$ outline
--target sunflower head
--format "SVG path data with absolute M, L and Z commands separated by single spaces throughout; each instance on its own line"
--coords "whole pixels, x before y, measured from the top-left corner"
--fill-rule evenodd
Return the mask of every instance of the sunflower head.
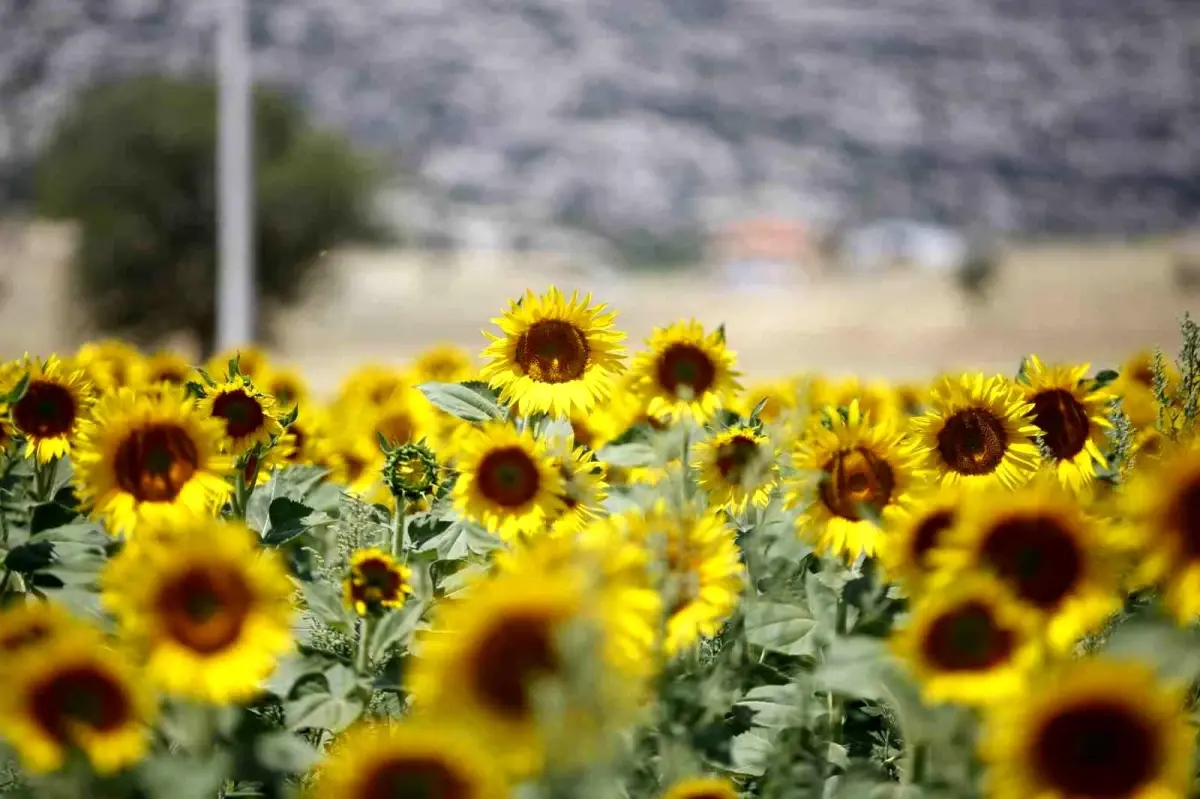
M 233 455 L 242 455 L 258 444 L 269 446 L 274 438 L 282 434 L 282 427 L 276 414 L 276 404 L 273 398 L 258 391 L 248 378 L 235 375 L 232 379 L 208 389 L 200 405 L 208 415 L 222 422 L 224 429 L 224 448 Z
M 24 655 L 61 638 L 88 632 L 86 628 L 55 603 L 39 601 L 15 603 L 0 609 L 0 673 L 16 664 Z
M 695 448 L 694 467 L 697 471 L 699 483 L 707 490 L 711 505 L 740 514 L 749 505 L 765 507 L 778 480 L 779 470 L 775 449 L 768 438 L 755 428 L 739 425 L 724 430 L 697 444 Z
M 126 342 L 114 339 L 86 343 L 78 350 L 73 359 L 78 368 L 84 372 L 85 380 L 94 386 L 100 392 L 110 392 L 125 387 L 138 388 L 145 384 L 147 376 L 147 363 L 137 348 Z
M 814 542 L 819 551 L 833 553 L 852 559 L 862 553 L 874 555 L 881 533 L 877 521 L 893 512 L 906 501 L 910 487 L 918 473 L 919 458 L 889 424 L 874 425 L 861 411 L 855 400 L 847 409 L 827 408 L 821 424 L 814 424 L 807 435 L 799 441 L 793 454 L 793 464 L 802 472 L 788 494 L 788 503 L 806 508 L 797 521 L 798 533 Z
M 379 613 L 382 609 L 393 609 L 402 607 L 406 599 L 413 591 L 411 570 L 398 562 L 390 555 L 377 548 L 370 548 L 356 552 L 351 556 L 348 573 L 343 582 L 345 604 L 361 616 L 365 616 Z
M 293 368 L 272 368 L 262 383 L 265 388 L 265 392 L 274 398 L 280 407 L 289 409 L 300 404 L 306 404 L 309 398 L 309 391 L 307 382 L 301 373 Z
M 1012 488 L 1029 479 L 1037 470 L 1038 450 L 1033 438 L 1039 431 L 1032 423 L 1033 406 L 1024 399 L 1018 387 L 1000 374 L 988 379 L 982 374 L 967 374 L 958 379 L 946 378 L 934 387 L 929 397 L 929 410 L 923 415 L 912 420 L 912 426 L 928 465 L 944 482 L 961 483 L 969 487 L 984 486 L 995 482 Z
M 372 433 L 373 439 L 386 441 L 392 447 L 422 440 L 435 430 L 434 406 L 417 390 L 406 386 L 395 390 L 385 402 L 377 404 L 359 402 L 353 407 L 344 404 L 343 409 L 348 416 L 361 418 L 363 423 Z
M 647 351 L 638 355 L 632 369 L 638 391 L 646 405 L 646 412 L 652 417 L 673 416 L 689 416 L 702 423 L 712 418 L 719 409 L 731 403 L 742 388 L 737 381 L 739 374 L 735 369 L 735 355 L 726 346 L 723 331 L 707 333 L 698 321 L 690 320 L 677 322 L 665 328 L 656 328 L 647 342 Z
M 231 377 L 239 375 L 257 383 L 266 377 L 271 368 L 268 356 L 262 349 L 255 347 L 242 347 L 223 351 L 212 356 L 206 363 L 206 368 L 209 373 L 217 375 L 227 375 Z M 232 368 L 236 363 L 236 369 Z
M 104 519 L 113 534 L 127 534 L 146 522 L 169 524 L 178 517 L 195 513 L 210 514 L 229 496 L 231 489 L 227 479 L 233 467 L 232 459 L 220 452 L 222 423 L 203 414 L 182 388 L 168 387 L 157 393 L 139 394 L 128 388 L 104 396 L 94 407 L 92 417 L 81 426 L 73 461 L 76 492 L 94 517 Z
M 1119 368 L 1119 376 L 1110 386 L 1113 393 L 1121 399 L 1123 410 L 1136 428 L 1143 429 L 1155 426 L 1159 413 L 1159 404 L 1156 397 L 1154 369 L 1155 353 L 1144 350 L 1132 356 Z M 1168 359 L 1163 358 L 1162 365 L 1163 387 L 1168 398 L 1173 395 L 1179 379 L 1178 372 Z
M 278 657 L 291 649 L 292 585 L 285 566 L 277 552 L 259 548 L 257 537 L 242 524 L 194 516 L 157 536 L 149 536 L 138 546 L 125 548 L 107 566 L 101 576 L 102 600 L 117 616 L 124 633 L 147 651 L 149 674 L 168 694 L 213 702 L 237 701 L 257 695 L 262 681 L 273 671 Z
M 628 706 L 619 700 L 626 689 L 610 670 L 592 668 L 589 664 L 600 663 L 604 618 L 587 584 L 576 571 L 539 570 L 535 578 L 526 568 L 476 579 L 457 601 L 436 605 L 431 628 L 417 638 L 415 650 L 417 656 L 407 676 L 415 713 L 429 713 L 432 718 L 458 718 L 470 729 L 476 730 L 489 748 L 501 753 L 513 775 L 525 776 L 540 770 L 549 759 L 587 757 L 606 720 Z
M 14 433 L 26 440 L 25 457 L 36 457 L 41 464 L 67 455 L 80 425 L 87 418 L 94 395 L 94 388 L 82 371 L 53 355 L 44 362 L 26 357 L 22 364 L 22 371 L 9 381 L 15 383 L 23 376 L 29 378 L 23 394 L 10 405 L 9 416 Z
M 1094 477 L 1096 465 L 1107 463 L 1101 447 L 1105 446 L 1107 432 L 1112 426 L 1107 417 L 1107 407 L 1115 397 L 1106 390 L 1093 390 L 1087 384 L 1087 374 L 1091 365 L 1047 367 L 1037 356 L 1031 356 L 1026 360 L 1024 396 L 1033 407 L 1033 421 L 1040 431 L 1038 438 L 1044 455 L 1063 484 L 1077 492 Z
M 615 312 L 609 312 L 605 304 L 593 305 L 590 294 L 580 298 L 577 291 L 567 298 L 554 286 L 540 298 L 528 290 L 519 303 L 513 302 L 503 316 L 492 321 L 501 328 L 501 336 L 486 334 L 491 341 L 482 354 L 490 362 L 481 370 L 481 377 L 500 392 L 503 401 L 514 405 L 520 414 L 546 413 L 568 419 L 574 413 L 585 413 L 608 397 L 613 389 L 615 379 L 622 371 L 625 352 L 621 344 L 626 335 L 614 329 Z
M 441 470 L 434 452 L 423 442 L 404 444 L 387 452 L 383 472 L 384 480 L 394 497 L 411 502 L 433 496 L 441 490 Z
M 552 439 L 547 442 L 548 453 L 555 468 L 562 478 L 563 490 L 560 496 L 562 507 L 558 515 L 553 517 L 551 531 L 552 535 L 571 535 L 577 532 L 590 521 L 601 514 L 603 502 L 607 496 L 608 488 L 605 463 L 597 460 L 593 451 L 580 447 L 573 446 L 573 440 L 568 437 Z
M 548 519 L 556 518 L 564 509 L 564 484 L 562 475 L 546 452 L 543 442 L 536 440 L 528 430 L 518 433 L 506 424 L 497 422 L 478 430 L 464 446 L 458 464 L 460 475 L 454 487 L 455 506 L 462 514 L 481 523 L 491 532 L 507 539 L 538 531 Z
M 160 351 L 149 357 L 146 361 L 146 383 L 151 384 L 167 383 L 178 386 L 185 386 L 192 377 L 193 369 L 188 360 L 178 353 L 170 351 Z
M 987 787 L 990 796 L 1003 799 L 1098 797 L 1179 798 L 1191 795 L 1195 733 L 1187 718 L 1182 687 L 1162 682 L 1150 665 L 1125 661 L 1090 658 L 1067 662 L 1033 680 L 1011 701 L 994 705 L 987 715 L 979 754 L 988 766 Z
M 318 767 L 309 799 L 375 799 L 379 797 L 420 797 L 424 799 L 494 799 L 508 795 L 509 789 L 506 776 L 498 760 L 471 734 L 458 727 L 421 719 L 396 722 L 364 722 L 341 734 L 331 747 L 327 759 Z
M 921 595 L 925 580 L 931 575 L 934 565 L 930 554 L 945 542 L 949 530 L 953 528 L 958 518 L 962 492 L 951 486 L 939 486 L 913 495 L 911 504 L 899 507 L 886 518 L 886 529 L 878 551 L 883 570 L 891 581 L 900 583 L 910 596 Z
M 926 593 L 914 606 L 908 623 L 893 634 L 892 648 L 921 683 L 925 699 L 932 703 L 949 702 L 976 705 L 1005 700 L 1018 690 L 1042 660 L 1041 629 L 1037 614 L 1014 598 L 1004 583 L 986 572 L 972 572 L 939 586 L 939 591 Z
M 1045 623 L 1048 643 L 1058 652 L 1069 651 L 1083 635 L 1096 629 L 1120 606 L 1115 562 L 1099 522 L 1085 513 L 1073 496 L 1052 480 L 1040 479 L 1013 493 L 996 487 L 961 505 L 958 525 L 950 530 L 945 548 L 934 553 L 935 561 L 955 575 L 957 567 L 984 569 L 999 577 L 1018 600 L 1040 613 Z
M 72 750 L 81 750 L 98 774 L 112 774 L 138 762 L 150 744 L 149 724 L 156 710 L 153 699 L 128 661 L 121 654 L 106 647 L 99 633 L 81 628 L 73 635 L 57 637 L 31 650 L 6 671 L 5 691 L 0 693 L 0 731 L 18 753 L 27 771 L 38 774 L 54 771 L 63 766 Z
M 473 377 L 476 370 L 473 357 L 466 349 L 454 344 L 439 344 L 427 350 L 417 357 L 411 367 L 413 384 L 418 385 L 427 382 L 457 383 L 469 380 Z
M 735 786 L 727 778 L 708 777 L 704 778 L 688 778 L 676 781 L 668 789 L 664 795 L 663 799 L 737 799 L 739 794 Z

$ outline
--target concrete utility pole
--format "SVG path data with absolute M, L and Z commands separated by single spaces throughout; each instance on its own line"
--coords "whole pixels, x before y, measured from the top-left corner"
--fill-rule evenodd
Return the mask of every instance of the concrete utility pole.
M 254 341 L 256 303 L 255 292 L 253 223 L 255 210 L 251 134 L 253 124 L 251 59 L 248 42 L 248 0 L 218 0 L 219 6 L 217 55 L 219 75 L 218 142 L 217 165 L 219 189 L 218 215 L 219 249 L 216 307 L 217 322 L 216 341 L 218 350 L 246 345 Z

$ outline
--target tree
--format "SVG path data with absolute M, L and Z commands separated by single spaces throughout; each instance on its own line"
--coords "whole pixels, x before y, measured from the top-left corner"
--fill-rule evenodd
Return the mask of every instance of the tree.
M 62 118 L 38 164 L 36 196 L 39 212 L 78 222 L 81 238 L 72 273 L 75 289 L 96 326 L 146 344 L 173 333 L 190 332 L 205 355 L 213 351 L 216 318 L 215 295 L 218 238 L 216 169 L 217 89 L 211 82 L 147 76 L 87 89 L 71 112 Z M 256 173 L 256 267 L 261 309 L 260 337 L 269 338 L 271 311 L 296 303 L 319 274 L 322 252 L 342 241 L 377 234 L 369 213 L 375 183 L 370 165 L 343 138 L 311 128 L 299 106 L 283 94 L 261 89 L 255 93 L 253 142 Z

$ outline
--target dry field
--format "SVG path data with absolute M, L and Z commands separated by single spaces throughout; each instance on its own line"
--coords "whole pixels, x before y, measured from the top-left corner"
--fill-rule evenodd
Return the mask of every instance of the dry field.
M 1167 248 L 1159 244 L 1089 244 L 1029 245 L 1012 252 L 987 308 L 968 310 L 946 276 L 910 273 L 889 274 L 870 279 L 828 278 L 803 284 L 738 290 L 712 277 L 617 278 L 580 274 L 533 257 L 522 260 L 483 254 L 454 262 L 399 253 L 331 252 L 331 279 L 305 307 L 289 313 L 283 321 L 280 358 L 304 368 L 318 387 L 329 388 L 353 365 L 366 361 L 400 362 L 437 340 L 479 348 L 484 340 L 479 330 L 527 286 L 539 291 L 551 284 L 589 289 L 621 310 L 619 320 L 636 346 L 652 327 L 689 314 L 712 326 L 724 322 L 745 371 L 756 378 L 807 370 L 893 378 L 917 377 L 960 365 L 1011 372 L 1023 353 L 1035 351 L 1047 358 L 1113 363 L 1136 348 L 1158 344 L 1174 348 L 1178 317 L 1186 310 L 1200 311 L 1200 295 L 1183 296 L 1171 283 Z M 4 248 L 11 255 L 0 268 L 9 290 L 0 307 L 0 354 L 74 347 L 88 333 L 72 325 L 63 267 L 70 246 L 59 231 L 40 226 Z

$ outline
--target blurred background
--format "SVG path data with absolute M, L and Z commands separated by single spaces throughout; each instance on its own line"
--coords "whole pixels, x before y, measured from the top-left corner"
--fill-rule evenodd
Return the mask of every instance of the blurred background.
M 401 362 L 438 341 L 482 348 L 481 328 L 525 288 L 584 288 L 617 307 L 635 348 L 652 327 L 687 315 L 726 329 L 745 371 L 762 379 L 805 370 L 905 379 L 965 365 L 1013 372 L 1023 353 L 1108 365 L 1145 346 L 1175 344 L 1177 317 L 1200 300 L 1200 10 L 1195 0 L 528 0 L 246 0 L 253 81 L 253 228 L 260 342 L 325 388 L 362 361 Z M 0 356 L 71 349 L 88 337 L 120 335 L 147 347 L 178 346 L 196 358 L 218 344 L 217 31 L 225 0 L 0 0 Z

